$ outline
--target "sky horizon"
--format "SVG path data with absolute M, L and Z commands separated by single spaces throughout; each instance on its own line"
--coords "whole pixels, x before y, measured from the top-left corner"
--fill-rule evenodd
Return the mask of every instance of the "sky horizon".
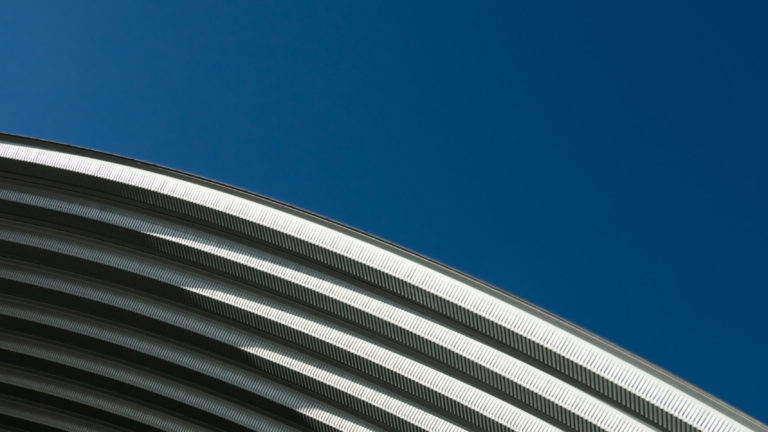
M 71 3 L 10 1 L 0 17 L 0 131 L 86 147 L 162 165 L 236 186 L 341 222 L 465 272 L 558 315 L 666 369 L 759 420 L 768 423 L 768 373 L 765 369 L 768 292 L 768 108 L 767 3 L 728 5 L 706 2 L 632 4 L 544 2 L 533 5 L 456 3 L 332 2 L 299 6 L 285 2 L 149 2 Z

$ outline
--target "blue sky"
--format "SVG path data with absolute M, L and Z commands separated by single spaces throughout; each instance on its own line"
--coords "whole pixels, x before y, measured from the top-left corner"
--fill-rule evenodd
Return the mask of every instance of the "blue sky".
M 154 162 L 232 184 L 298 206 L 361 229 L 465 271 L 558 314 L 662 366 L 763 421 L 768 423 L 768 373 L 765 369 L 768 292 L 768 81 L 768 3 L 764 2 L 507 2 L 293 2 L 289 1 L 199 2 L 172 2 L 4 2 L 0 16 L 0 130 L 80 145 Z

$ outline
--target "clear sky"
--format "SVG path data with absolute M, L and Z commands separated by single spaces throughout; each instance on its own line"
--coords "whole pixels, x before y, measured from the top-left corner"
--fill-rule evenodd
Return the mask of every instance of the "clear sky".
M 140 1 L 116 2 L 6 1 L 0 13 L 0 130 L 70 143 L 146 160 L 223 181 L 309 210 L 377 235 L 481 278 L 568 319 L 652 361 L 768 423 L 767 319 L 768 295 L 768 2 L 661 1 L 551 2 L 450 2 Z

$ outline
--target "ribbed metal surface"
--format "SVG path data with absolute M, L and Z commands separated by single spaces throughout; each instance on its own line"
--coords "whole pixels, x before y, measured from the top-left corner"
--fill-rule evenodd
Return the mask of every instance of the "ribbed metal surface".
M 181 173 L 109 155 L 31 139 L 0 135 L 0 424 L 19 429 L 31 426 L 59 430 L 463 431 L 580 431 L 768 432 L 768 428 L 731 407 L 602 340 L 508 294 L 364 234 L 264 198 Z

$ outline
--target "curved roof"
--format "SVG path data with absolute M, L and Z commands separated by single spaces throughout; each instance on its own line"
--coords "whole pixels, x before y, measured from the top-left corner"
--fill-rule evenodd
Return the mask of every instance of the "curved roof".
M 475 431 L 638 431 L 713 432 L 768 431 L 766 426 L 696 388 L 613 345 L 507 293 L 374 237 L 278 202 L 208 180 L 145 163 L 70 146 L 0 134 L 0 398 L 0 424 L 56 430 Z

